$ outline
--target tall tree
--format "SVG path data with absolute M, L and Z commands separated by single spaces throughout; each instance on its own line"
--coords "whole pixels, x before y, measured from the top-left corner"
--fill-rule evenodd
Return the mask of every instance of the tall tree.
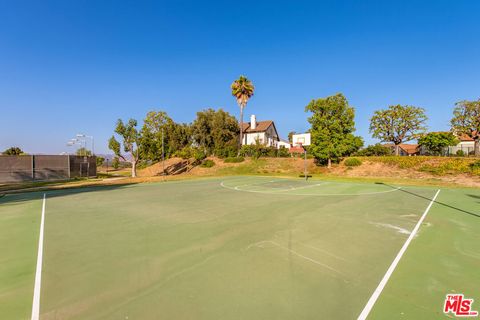
M 375 112 L 370 121 L 370 131 L 373 137 L 379 139 L 383 142 L 392 142 L 395 147 L 395 155 L 399 155 L 399 146 L 400 144 L 417 138 L 425 132 L 427 117 L 423 108 L 412 106 L 392 105 L 387 109 L 375 111 Z
M 137 129 L 137 121 L 133 119 L 129 119 L 129 121 L 125 124 L 119 119 L 116 126 L 115 131 L 122 139 L 124 153 L 125 152 L 129 153 L 129 159 L 128 159 L 122 155 L 120 142 L 117 141 L 113 135 L 109 140 L 109 149 L 111 149 L 117 157 L 130 162 L 132 166 L 131 171 L 131 176 L 136 178 L 136 167 L 138 162 L 140 158 L 139 145 L 140 147 L 141 135 Z
M 480 142 L 479 144 L 480 136 L 480 99 L 476 101 L 461 101 L 456 104 L 453 113 L 453 118 L 451 119 L 451 123 L 452 127 L 456 134 L 464 134 L 468 136 L 474 140 L 474 152 L 475 156 L 480 156 Z
M 189 144 L 190 140 L 190 135 L 188 125 L 175 123 L 167 114 L 166 112 L 160 111 L 150 111 L 146 116 L 144 120 L 144 124 L 141 131 L 142 140 L 141 141 L 141 150 L 142 158 L 154 161 L 159 161 L 162 157 L 162 152 L 164 152 L 165 157 L 168 158 L 177 151 L 181 150 Z
M 227 112 L 222 109 L 216 111 L 210 108 L 196 113 L 197 117 L 192 124 L 192 135 L 197 145 L 202 148 L 205 155 L 214 154 L 219 154 L 224 152 L 226 148 L 234 148 L 238 139 L 238 124 L 236 119 Z
M 311 132 L 311 144 L 309 151 L 319 163 L 326 163 L 330 169 L 332 160 L 337 160 L 341 157 L 349 155 L 358 150 L 363 145 L 363 141 L 360 137 L 352 135 L 355 130 L 354 115 L 354 108 L 349 105 L 347 100 L 340 92 L 338 94 L 324 98 L 313 100 L 306 106 L 305 111 L 313 113 L 308 119 L 311 125 L 310 134 Z
M 18 147 L 11 147 L 7 149 L 1 154 L 6 155 L 21 155 L 25 153 Z
M 428 153 L 435 155 L 441 155 L 445 148 L 456 145 L 458 144 L 458 140 L 455 135 L 450 132 L 431 132 L 419 138 L 418 141 L 419 145 L 425 148 Z
M 168 145 L 168 131 L 173 122 L 169 116 L 164 111 L 149 111 L 145 117 L 143 126 L 141 130 L 141 137 L 140 151 L 143 158 L 148 160 L 157 161 L 162 158 L 162 149 L 168 149 L 166 148 L 161 148 L 166 144 Z
M 239 147 L 241 147 L 243 142 L 243 111 L 246 106 L 249 99 L 253 96 L 255 89 L 253 83 L 249 79 L 242 75 L 236 80 L 231 84 L 232 95 L 235 97 L 240 108 L 240 138 L 239 143 L 240 141 Z

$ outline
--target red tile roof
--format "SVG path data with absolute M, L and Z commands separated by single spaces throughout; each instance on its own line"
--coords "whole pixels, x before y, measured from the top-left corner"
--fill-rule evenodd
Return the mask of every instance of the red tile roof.
M 468 134 L 462 133 L 458 135 L 458 139 L 461 141 L 474 141 L 474 139 L 467 135 Z
M 400 149 L 402 149 L 405 153 L 410 154 L 415 154 L 419 152 L 419 145 L 417 144 L 399 144 Z M 389 144 L 384 144 L 385 147 L 389 147 L 393 149 L 395 145 L 391 143 L 387 143 Z
M 303 147 L 297 146 L 293 146 L 289 148 L 289 153 L 304 153 L 305 149 Z

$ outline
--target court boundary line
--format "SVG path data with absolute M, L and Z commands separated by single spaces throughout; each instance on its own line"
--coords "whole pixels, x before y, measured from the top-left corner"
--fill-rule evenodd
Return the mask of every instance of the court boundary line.
M 225 180 L 219 184 L 224 188 L 229 189 L 234 191 L 243 192 L 257 193 L 266 194 L 270 194 L 290 196 L 357 196 L 372 195 L 388 193 L 398 191 L 404 187 L 399 187 L 384 191 L 371 192 L 359 193 L 346 193 L 338 194 L 340 193 L 334 194 L 336 193 L 330 194 L 323 194 L 301 193 L 288 193 L 285 191 L 295 191 L 295 189 L 284 189 L 276 192 L 270 191 L 264 191 L 250 190 L 240 189 L 241 185 L 239 186 L 228 186 L 224 184 Z M 324 182 L 326 183 L 322 183 L 314 185 L 312 187 L 325 184 L 329 182 Z
M 44 229 L 45 216 L 46 200 L 46 193 L 44 193 L 43 198 L 42 211 L 40 227 L 40 232 L 38 246 L 37 262 L 36 267 L 35 279 L 33 300 L 32 309 L 31 320 L 39 320 L 40 308 L 41 279 L 42 275 L 43 251 Z
M 358 320 L 365 320 L 368 316 L 380 295 L 394 271 L 403 255 L 406 251 L 409 245 L 415 236 L 419 229 L 422 223 L 436 199 L 441 190 L 439 188 L 436 193 L 425 210 L 423 214 L 417 223 L 402 247 L 395 258 L 383 277 L 375 290 L 357 319 Z

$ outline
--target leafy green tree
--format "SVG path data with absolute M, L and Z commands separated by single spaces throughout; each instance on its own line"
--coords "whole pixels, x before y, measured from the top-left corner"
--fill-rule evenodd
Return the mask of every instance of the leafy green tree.
M 158 161 L 162 158 L 162 150 L 166 158 L 168 158 L 172 155 L 190 144 L 190 129 L 188 125 L 175 123 L 164 111 L 151 111 L 146 116 L 141 132 L 142 137 L 141 144 L 141 153 L 143 158 L 147 160 Z
M 203 151 L 206 156 L 211 154 L 224 156 L 225 150 L 232 150 L 236 151 L 236 147 L 238 139 L 238 129 L 239 131 L 237 120 L 227 112 L 221 109 L 216 111 L 210 108 L 196 113 L 198 114 L 192 125 L 192 135 L 196 145 L 198 145 Z
M 169 131 L 169 155 L 173 155 L 175 152 L 191 145 L 192 141 L 192 129 L 190 125 L 185 123 L 176 123 L 172 131 Z
M 89 150 L 83 147 L 82 147 L 78 149 L 77 148 L 76 155 L 81 156 L 91 156 L 92 154 L 93 153 Z
M 136 167 L 140 159 L 140 155 L 139 148 L 141 139 L 141 135 L 137 129 L 137 120 L 131 119 L 125 124 L 119 118 L 115 129 L 115 133 L 119 135 L 122 139 L 123 147 L 123 151 L 129 153 L 129 157 L 128 159 L 122 155 L 121 148 L 121 143 L 116 140 L 113 135 L 109 140 L 109 148 L 113 151 L 116 156 L 122 159 L 131 163 L 131 176 L 136 178 Z
M 6 155 L 21 155 L 25 153 L 18 147 L 11 147 L 7 149 L 1 154 Z
M 310 134 L 311 132 L 311 145 L 308 150 L 315 158 L 317 162 L 322 164 L 326 163 L 330 169 L 332 160 L 337 160 L 341 157 L 347 156 L 358 150 L 363 144 L 363 140 L 359 137 L 352 135 L 355 130 L 354 115 L 354 108 L 349 105 L 347 100 L 343 94 L 339 93 L 335 95 L 311 101 L 305 108 L 306 112 L 311 112 L 312 114 L 308 119 L 311 125 Z
M 474 152 L 475 156 L 480 156 L 480 142 L 479 144 L 480 136 L 480 99 L 476 101 L 461 101 L 456 104 L 453 113 L 453 118 L 451 119 L 451 123 L 452 127 L 456 134 L 464 134 L 468 136 L 474 140 Z
M 419 138 L 418 141 L 419 145 L 423 147 L 430 153 L 434 155 L 440 155 L 443 150 L 449 146 L 453 146 L 458 144 L 458 139 L 450 132 L 431 132 Z
M 231 84 L 232 95 L 235 97 L 240 108 L 240 129 L 239 127 L 240 133 L 240 142 L 239 146 L 241 147 L 243 142 L 243 111 L 246 106 L 249 99 L 253 96 L 255 89 L 253 83 L 249 79 L 242 75 L 236 80 Z
M 162 148 L 164 145 L 168 145 L 168 132 L 173 122 L 171 118 L 163 111 L 149 111 L 145 117 L 143 126 L 141 130 L 141 137 L 140 150 L 143 158 L 154 161 L 160 160 L 162 156 Z M 167 151 L 165 147 L 165 152 Z
M 370 145 L 365 148 L 362 149 L 355 153 L 355 155 L 360 156 L 382 156 L 391 155 L 392 152 L 393 151 L 389 148 L 378 143 L 374 145 Z
M 96 159 L 96 166 L 98 167 L 102 166 L 105 160 L 105 158 L 100 156 L 97 156 Z
M 370 131 L 373 137 L 379 139 L 383 142 L 392 142 L 395 146 L 395 155 L 399 155 L 399 146 L 400 144 L 417 138 L 423 134 L 426 129 L 425 122 L 426 124 L 427 117 L 423 108 L 412 106 L 393 105 L 388 107 L 388 109 L 376 111 L 370 121 Z

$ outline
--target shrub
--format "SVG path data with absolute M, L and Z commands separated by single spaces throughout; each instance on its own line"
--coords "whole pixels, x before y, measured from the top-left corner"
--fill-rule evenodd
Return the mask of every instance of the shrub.
M 278 149 L 278 157 L 290 157 L 289 151 L 286 147 L 282 146 Z
M 472 170 L 479 170 L 480 168 L 480 160 L 475 162 L 474 162 L 469 165 Z
M 210 168 L 214 166 L 215 164 L 216 163 L 212 160 L 208 159 L 204 160 L 203 160 L 200 166 L 206 168 Z
M 118 157 L 114 157 L 112 161 L 112 167 L 115 169 L 119 169 L 120 163 L 119 159 Z
M 234 157 L 236 156 L 238 152 L 238 148 L 233 146 L 225 146 L 227 147 L 216 149 L 215 149 L 213 154 L 219 158 Z
M 176 152 L 175 155 L 183 159 L 189 159 L 191 157 L 192 153 L 192 148 L 188 147 L 186 147 Z
M 390 155 L 392 154 L 392 150 L 390 148 L 377 143 L 378 144 L 373 145 L 369 145 L 369 146 L 363 149 L 362 149 L 355 153 L 356 156 L 385 156 Z
M 224 159 L 224 163 L 239 163 L 244 161 L 244 157 L 229 157 Z
M 206 157 L 205 153 L 199 149 L 195 149 L 195 151 L 193 153 L 193 157 L 194 157 L 196 161 L 201 161 L 205 159 Z
M 362 163 L 360 159 L 356 158 L 347 158 L 344 162 L 345 166 L 349 167 L 360 166 Z
M 198 148 L 186 147 L 176 152 L 175 155 L 182 158 L 183 159 L 189 159 L 193 158 L 197 161 L 200 161 L 206 158 L 206 156 L 204 152 L 200 149 Z
M 457 150 L 456 153 L 457 156 L 465 156 L 465 154 L 463 150 Z
M 102 166 L 105 160 L 105 158 L 100 156 L 97 156 L 96 159 L 96 163 L 97 167 L 98 167 Z

